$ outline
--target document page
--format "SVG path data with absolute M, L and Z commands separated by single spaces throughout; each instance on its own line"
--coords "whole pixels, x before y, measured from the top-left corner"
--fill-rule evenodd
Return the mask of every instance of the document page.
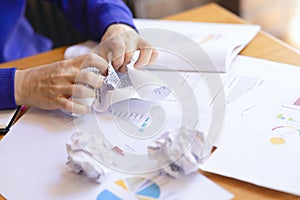
M 101 200 L 124 199 L 128 200 L 137 199 L 191 199 L 195 196 L 210 200 L 219 199 L 229 199 L 234 198 L 232 194 L 217 185 L 202 175 L 196 173 L 180 179 L 175 179 L 154 174 L 129 174 L 117 172 L 112 170 L 105 178 L 103 183 L 99 184 L 92 182 L 73 172 L 66 166 L 67 156 L 65 142 L 69 140 L 75 129 L 72 117 L 66 115 L 60 111 L 47 111 L 31 108 L 12 129 L 0 144 L 0 192 L 5 198 L 17 200 L 21 199 L 66 200 L 75 200 L 88 199 Z
M 16 110 L 0 110 L 0 126 L 4 126 L 8 125 L 9 122 L 13 116 L 13 115 L 15 111 Z
M 248 77 L 242 81 L 231 79 L 230 83 L 235 84 L 228 97 L 226 107 L 226 120 L 222 134 L 222 139 L 219 144 L 217 149 L 203 166 L 204 170 L 242 180 L 273 189 L 297 195 L 300 195 L 300 177 L 299 173 L 300 163 L 299 156 L 300 158 L 300 105 L 299 101 L 300 95 L 300 67 L 248 57 L 238 56 L 234 62 L 230 73 L 232 77 Z
M 148 29 L 153 28 L 170 30 L 181 34 L 192 40 L 200 46 L 207 54 L 216 67 L 216 71 L 223 72 L 227 72 L 229 69 L 232 61 L 235 57 L 256 35 L 260 29 L 259 25 L 239 24 L 226 24 L 214 23 L 192 22 L 165 20 L 136 19 L 135 19 L 134 22 L 139 29 L 147 28 Z M 186 69 L 184 65 L 180 70 L 186 71 L 192 69 Z

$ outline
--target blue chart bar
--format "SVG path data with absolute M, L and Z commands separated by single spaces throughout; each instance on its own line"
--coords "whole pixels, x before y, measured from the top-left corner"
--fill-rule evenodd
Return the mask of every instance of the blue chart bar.
M 160 189 L 157 184 L 154 183 L 144 189 L 138 192 L 138 193 L 136 194 L 145 196 L 149 197 L 158 198 L 160 194 Z
M 160 188 L 156 183 L 151 180 L 144 177 L 132 177 L 128 178 L 122 179 L 115 181 L 115 184 L 122 188 L 124 193 L 122 194 L 131 196 L 131 198 L 142 200 L 152 200 L 159 199 L 161 193 Z M 120 195 L 118 192 L 114 192 L 114 190 L 104 189 L 98 196 L 96 200 L 121 200 Z M 115 195 L 118 194 L 119 196 Z
M 98 195 L 98 196 L 96 200 L 121 200 L 121 198 L 120 198 L 108 190 L 107 189 L 103 191 Z

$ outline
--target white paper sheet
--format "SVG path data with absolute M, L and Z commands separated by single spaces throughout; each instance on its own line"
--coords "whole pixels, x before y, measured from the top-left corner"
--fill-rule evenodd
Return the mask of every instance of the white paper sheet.
M 266 187 L 298 195 L 300 195 L 300 176 L 299 172 L 300 164 L 300 117 L 300 104 L 299 100 L 300 94 L 300 68 L 284 64 L 258 59 L 238 56 L 234 62 L 230 73 L 232 77 L 240 77 L 242 76 L 253 77 L 251 84 L 245 84 L 243 88 L 245 92 L 237 99 L 226 105 L 227 109 L 226 123 L 223 130 L 222 138 L 217 149 L 204 165 L 203 169 L 212 172 L 232 177 Z
M 22 199 L 35 199 L 52 200 L 57 199 L 61 200 L 88 199 L 95 199 L 99 200 L 114 199 L 104 196 L 113 194 L 124 199 L 134 199 L 138 195 L 145 197 L 156 197 L 152 199 L 173 199 L 179 197 L 182 199 L 190 199 L 196 196 L 208 199 L 231 199 L 233 196 L 200 174 L 194 174 L 181 180 L 171 181 L 164 179 L 152 179 L 153 183 L 144 179 L 138 179 L 147 175 L 129 175 L 116 173 L 112 173 L 104 180 L 104 184 L 100 185 L 90 182 L 74 173 L 72 173 L 65 164 L 66 160 L 66 156 L 65 142 L 69 140 L 74 128 L 72 124 L 72 118 L 59 111 L 52 112 L 35 109 L 30 109 L 12 129 L 10 133 L 0 142 L 0 192 L 4 197 L 15 200 Z M 139 185 L 145 182 L 144 189 L 134 190 Z M 124 181 L 129 189 L 125 189 L 121 182 Z
M 13 115 L 15 111 L 16 110 L 0 110 L 0 127 L 1 125 L 5 125 L 5 126 L 9 124 L 9 122 L 13 116 Z
M 232 61 L 235 57 L 256 35 L 260 29 L 259 25 L 231 24 L 210 23 L 196 22 L 175 21 L 171 20 L 161 20 L 139 19 L 135 19 L 134 22 L 138 29 L 148 28 L 152 28 L 165 29 L 177 32 L 189 38 L 201 46 L 209 56 L 211 60 L 216 66 L 216 70 L 220 72 L 224 72 L 228 71 Z M 193 71 L 189 66 L 182 66 L 176 70 Z M 203 71 L 211 71 L 211 70 L 203 68 Z

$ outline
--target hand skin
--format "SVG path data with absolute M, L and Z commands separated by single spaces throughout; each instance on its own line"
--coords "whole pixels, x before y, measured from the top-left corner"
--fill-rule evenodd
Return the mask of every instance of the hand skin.
M 99 69 L 101 73 L 106 73 L 108 63 L 101 57 L 95 54 L 87 54 L 73 59 L 65 60 L 32 68 L 24 70 L 17 70 L 15 74 L 15 98 L 17 105 L 24 105 L 35 106 L 39 108 L 47 110 L 62 109 L 77 114 L 84 114 L 90 111 L 90 108 L 72 101 L 69 97 L 95 97 L 95 92 L 93 89 L 101 87 L 103 80 L 101 76 L 97 76 L 95 73 L 86 71 L 80 71 L 80 69 L 93 66 Z M 89 87 L 83 86 L 85 85 L 89 85 Z
M 111 24 L 108 28 L 103 36 L 101 40 L 100 47 L 100 56 L 108 60 L 112 60 L 112 64 L 115 69 L 123 73 L 127 72 L 126 65 L 131 62 L 132 57 L 135 50 L 140 50 L 140 54 L 138 59 L 136 63 L 135 62 L 135 67 L 143 66 L 154 61 L 157 56 L 157 52 L 148 42 L 141 38 L 135 30 L 129 26 L 124 24 Z M 109 57 L 111 53 L 112 58 Z

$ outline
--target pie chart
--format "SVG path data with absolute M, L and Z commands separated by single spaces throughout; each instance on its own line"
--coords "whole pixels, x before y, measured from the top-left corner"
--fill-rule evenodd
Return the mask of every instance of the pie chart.
M 160 188 L 156 183 L 151 180 L 144 177 L 129 177 L 131 178 L 122 179 L 115 181 L 116 186 L 117 185 L 127 192 L 128 192 L 135 195 L 133 196 L 138 200 L 155 200 L 159 199 L 160 195 Z M 119 194 L 115 194 L 109 190 L 105 190 L 101 192 L 97 198 L 97 200 L 120 200 L 123 198 L 118 195 Z

